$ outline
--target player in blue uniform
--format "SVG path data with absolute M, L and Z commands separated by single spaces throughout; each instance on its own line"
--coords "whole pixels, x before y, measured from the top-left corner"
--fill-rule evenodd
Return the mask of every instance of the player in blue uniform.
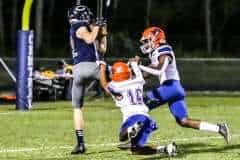
M 179 74 L 177 69 L 175 55 L 173 51 L 171 45 L 167 44 L 164 31 L 158 27 L 150 27 L 143 31 L 141 41 L 142 45 L 140 47 L 143 53 L 148 55 L 150 60 L 151 60 L 151 64 L 148 66 L 139 65 L 141 70 L 158 77 L 160 82 L 161 83 L 152 90 L 147 92 L 147 95 L 145 101 L 149 108 L 152 109 L 164 104 L 167 103 L 169 106 L 170 111 L 175 118 L 178 124 L 183 127 L 191 128 L 200 130 L 204 130 L 218 133 L 223 136 L 227 143 L 230 141 L 230 135 L 228 125 L 225 123 L 217 125 L 202 121 L 194 119 L 189 119 L 188 114 L 187 107 L 185 101 L 185 93 L 184 89 L 181 84 Z M 135 60 L 139 61 L 139 57 L 135 57 Z
M 106 32 L 104 29 L 105 21 L 101 19 L 97 19 L 97 20 L 93 22 L 93 14 L 87 6 L 79 5 L 80 6 L 75 6 L 69 9 L 68 14 L 68 18 L 70 25 L 70 41 L 72 49 L 73 65 L 73 75 L 72 98 L 72 104 L 74 108 L 73 110 L 74 114 L 74 126 L 76 134 L 77 140 L 77 144 L 71 153 L 74 154 L 84 153 L 86 149 L 85 149 L 83 132 L 84 128 L 84 121 L 82 112 L 84 93 L 86 82 L 90 80 L 99 79 L 100 73 L 99 67 L 97 63 L 101 60 L 101 56 L 98 52 L 104 53 L 106 50 Z

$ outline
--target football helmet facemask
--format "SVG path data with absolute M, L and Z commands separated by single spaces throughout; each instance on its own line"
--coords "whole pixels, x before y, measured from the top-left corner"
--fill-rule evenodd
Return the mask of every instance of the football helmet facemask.
M 164 31 L 158 27 L 150 27 L 146 29 L 145 29 L 143 33 L 140 41 L 142 45 L 141 44 L 140 48 L 143 53 L 144 54 L 148 54 L 150 53 L 160 45 L 158 44 L 165 43 L 166 43 L 166 40 Z

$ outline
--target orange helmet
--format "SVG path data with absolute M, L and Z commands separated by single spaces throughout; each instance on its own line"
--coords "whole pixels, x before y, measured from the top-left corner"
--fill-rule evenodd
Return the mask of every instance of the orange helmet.
M 146 29 L 145 29 L 143 33 L 140 41 L 143 44 L 140 47 L 141 51 L 145 54 L 151 53 L 151 52 L 159 46 L 159 44 L 164 43 L 166 43 L 165 33 L 164 32 L 161 28 L 157 27 L 150 27 Z
M 115 62 L 112 67 L 112 74 L 111 79 L 114 81 L 118 82 L 122 81 L 127 80 L 131 77 L 131 73 L 130 69 L 126 63 L 122 62 Z

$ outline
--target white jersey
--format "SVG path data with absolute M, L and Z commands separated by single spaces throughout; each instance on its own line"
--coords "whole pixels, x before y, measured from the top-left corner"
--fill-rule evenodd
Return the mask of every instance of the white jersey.
M 151 61 L 151 65 L 156 66 L 156 68 L 159 64 L 159 57 L 163 55 L 170 55 L 171 59 L 171 60 L 166 69 L 165 72 L 163 72 L 159 78 L 160 83 L 161 85 L 164 81 L 172 79 L 175 80 L 180 80 L 180 77 L 177 69 L 175 56 L 171 46 L 166 44 L 167 45 L 162 45 L 157 48 L 153 53 L 149 54 L 149 57 Z
M 148 116 L 147 112 L 149 111 L 146 105 L 144 104 L 143 99 L 143 86 L 145 83 L 144 78 L 143 80 L 142 74 L 140 70 L 137 65 L 138 64 L 133 64 L 135 65 L 132 65 L 133 70 L 136 76 L 134 79 L 132 79 L 120 82 L 116 82 L 112 81 L 108 84 L 108 88 L 113 95 L 119 94 L 121 96 L 112 96 L 115 102 L 117 107 L 119 107 L 123 115 L 123 122 L 128 118 L 131 116 L 138 114 L 142 114 Z

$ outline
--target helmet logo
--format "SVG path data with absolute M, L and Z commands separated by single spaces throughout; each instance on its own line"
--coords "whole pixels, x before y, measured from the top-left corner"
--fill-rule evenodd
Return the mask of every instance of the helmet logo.
M 158 44 L 165 43 L 166 43 L 165 35 L 163 30 L 158 27 L 150 27 L 146 29 L 145 29 L 142 36 L 141 40 L 142 44 L 140 48 L 141 48 L 141 49 L 144 54 L 148 54 L 150 53 L 160 45 Z
M 121 67 L 116 68 L 116 71 L 114 72 L 119 73 L 123 72 L 123 69 Z
M 85 6 L 78 6 L 74 9 L 77 11 L 80 11 L 81 12 L 87 9 Z
M 83 6 L 82 5 L 78 6 L 75 6 L 69 9 L 68 12 L 68 17 L 70 24 L 72 24 L 80 22 L 89 23 L 91 20 L 92 13 L 88 7 L 87 6 Z

